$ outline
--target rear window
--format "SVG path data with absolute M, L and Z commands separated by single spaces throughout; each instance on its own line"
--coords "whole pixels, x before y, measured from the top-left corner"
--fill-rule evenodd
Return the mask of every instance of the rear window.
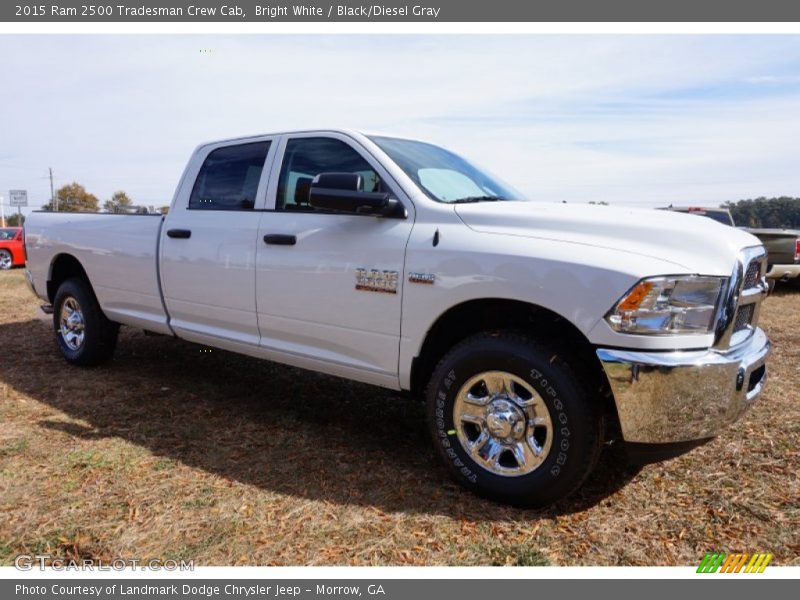
M 734 226 L 734 222 L 732 216 L 727 210 L 721 209 L 712 209 L 689 207 L 690 208 L 678 207 L 669 207 L 668 209 L 677 212 L 681 212 L 691 214 L 697 216 L 701 216 L 709 218 L 724 225 L 730 226 Z
M 211 152 L 204 161 L 193 188 L 188 207 L 192 209 L 217 210 L 248 210 L 254 207 L 256 194 L 270 143 L 265 141 L 224 147 Z
M 727 212 L 721 211 L 703 211 L 701 212 L 694 212 L 692 213 L 709 218 L 715 221 L 728 226 L 733 226 L 733 222 L 731 216 Z

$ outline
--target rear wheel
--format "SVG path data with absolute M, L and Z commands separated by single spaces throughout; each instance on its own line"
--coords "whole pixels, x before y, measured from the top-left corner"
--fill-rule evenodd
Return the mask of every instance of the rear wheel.
M 544 506 L 567 496 L 581 485 L 596 463 L 602 443 L 602 423 L 600 411 L 581 385 L 565 360 L 556 352 L 520 332 L 480 333 L 460 343 L 444 357 L 435 370 L 427 391 L 429 418 L 435 445 L 450 473 L 466 488 L 491 499 L 520 506 Z
M 6 249 L 0 249 L 0 270 L 7 270 L 11 268 L 13 264 L 13 258 L 10 252 Z
M 119 325 L 107 319 L 103 313 L 88 283 L 79 277 L 65 280 L 59 287 L 55 295 L 53 318 L 56 342 L 64 358 L 72 364 L 83 366 L 91 366 L 104 363 L 112 357 L 117 341 Z

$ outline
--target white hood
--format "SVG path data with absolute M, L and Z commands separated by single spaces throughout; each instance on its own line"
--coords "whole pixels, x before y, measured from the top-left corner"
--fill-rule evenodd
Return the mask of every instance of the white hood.
M 502 201 L 455 205 L 456 212 L 466 225 L 479 232 L 555 240 L 623 251 L 659 259 L 680 267 L 680 272 L 726 276 L 731 274 L 738 253 L 742 248 L 762 245 L 757 238 L 741 230 L 720 224 L 708 218 L 663 210 L 616 207 L 600 205 Z

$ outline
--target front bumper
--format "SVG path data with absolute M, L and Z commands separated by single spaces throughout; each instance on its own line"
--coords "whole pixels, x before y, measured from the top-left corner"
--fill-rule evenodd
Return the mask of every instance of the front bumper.
M 602 363 L 614 395 L 623 438 L 627 442 L 649 444 L 682 442 L 704 439 L 718 435 L 726 426 L 736 421 L 762 392 L 766 379 L 766 359 L 772 347 L 763 329 L 757 328 L 748 340 L 725 352 L 713 350 L 665 352 L 647 352 L 612 349 L 598 349 L 597 354 Z

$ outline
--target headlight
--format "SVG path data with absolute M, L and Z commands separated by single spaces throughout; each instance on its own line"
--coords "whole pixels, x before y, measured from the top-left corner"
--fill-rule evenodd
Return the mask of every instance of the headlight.
M 626 294 L 606 316 L 606 320 L 615 331 L 626 333 L 660 335 L 690 333 L 710 333 L 713 329 L 718 304 L 727 279 L 720 277 L 697 276 L 646 278 L 640 281 Z

